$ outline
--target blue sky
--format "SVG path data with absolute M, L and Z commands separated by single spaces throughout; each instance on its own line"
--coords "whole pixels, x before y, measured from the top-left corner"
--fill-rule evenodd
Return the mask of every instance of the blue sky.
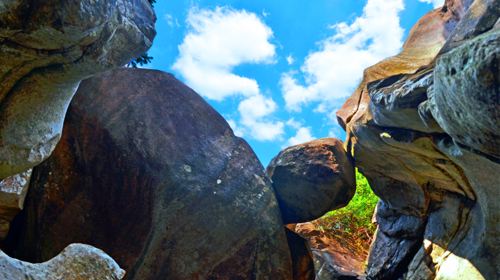
M 412 25 L 425 13 L 443 4 L 444 0 L 325 0 L 303 1 L 279 0 L 159 0 L 155 5 L 157 17 L 157 36 L 149 53 L 155 58 L 149 67 L 172 73 L 203 96 L 230 124 L 235 132 L 247 140 L 265 166 L 284 147 L 317 138 L 334 137 L 344 140 L 345 134 L 336 122 L 335 113 L 355 88 L 361 78 L 363 69 L 388 56 L 398 53 Z

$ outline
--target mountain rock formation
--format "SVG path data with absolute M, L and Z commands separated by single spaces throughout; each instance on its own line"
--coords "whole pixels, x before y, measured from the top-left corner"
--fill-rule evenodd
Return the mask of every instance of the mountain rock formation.
M 270 163 L 266 170 L 272 182 L 285 224 L 310 221 L 319 218 L 329 211 L 343 207 L 351 200 L 355 192 L 355 172 L 352 160 L 346 152 L 341 141 L 333 138 L 323 138 L 287 148 L 280 152 Z
M 278 206 L 269 180 L 256 156 L 245 141 L 235 136 L 226 121 L 196 93 L 170 75 L 159 71 L 126 69 L 120 69 L 101 74 L 82 83 L 68 110 L 62 139 L 51 157 L 34 169 L 24 211 L 15 221 L 7 242 L 12 246 L 9 252 L 14 256 L 32 261 L 45 261 L 70 243 L 86 243 L 102 249 L 113 257 L 127 272 L 126 279 L 290 279 L 292 270 L 289 250 Z
M 347 131 L 347 147 L 355 159 L 357 166 L 368 179 L 374 191 L 381 199 L 377 212 L 378 229 L 369 259 L 367 273 L 369 279 L 500 279 L 500 242 L 498 238 L 500 223 L 500 176 L 499 138 L 500 126 L 500 36 L 499 24 L 500 4 L 499 0 L 447 0 L 444 6 L 426 15 L 414 26 L 400 54 L 385 60 L 365 70 L 364 78 L 357 90 L 337 113 L 338 119 Z
M 47 158 L 55 147 L 61 136 L 64 117 L 68 106 L 81 80 L 103 71 L 123 65 L 150 47 L 155 34 L 154 26 L 155 16 L 150 4 L 147 0 L 104 0 L 100 1 L 82 0 L 59 1 L 51 0 L 38 1 L 16 0 L 3 0 L 0 4 L 0 243 L 7 233 L 11 219 L 22 209 L 32 168 Z M 104 271 L 96 274 L 101 256 L 87 255 L 85 260 L 88 270 L 75 270 L 69 266 L 77 265 L 79 255 L 72 258 L 59 257 L 45 264 L 33 265 L 16 261 L 8 257 L 0 251 L 2 266 L 0 273 L 2 279 L 120 279 Z M 68 270 L 62 271 L 57 266 Z

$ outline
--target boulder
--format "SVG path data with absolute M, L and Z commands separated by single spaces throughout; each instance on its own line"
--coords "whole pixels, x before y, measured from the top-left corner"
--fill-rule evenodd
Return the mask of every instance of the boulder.
M 61 2 L 56 0 L 37 1 L 19 0 L 2 1 L 0 8 L 0 179 L 23 172 L 40 163 L 49 156 L 60 138 L 65 114 L 69 104 L 81 80 L 99 72 L 123 65 L 149 48 L 155 35 L 154 27 L 155 17 L 148 0 L 74 0 Z
M 48 261 L 43 263 L 34 264 L 17 260 L 8 256 L 0 250 L 0 278 L 4 280 L 17 280 L 21 279 L 42 280 L 116 280 L 122 279 L 126 272 L 120 268 L 117 263 L 102 251 L 91 246 L 80 244 L 71 244 L 55 257 Z
M 25 198 L 28 190 L 29 182 L 31 175 L 32 171 L 31 169 L 23 173 L 8 177 L 0 181 L 0 241 L 4 239 L 7 234 L 12 220 L 23 208 Z
M 371 279 L 500 279 L 500 243 L 497 237 L 500 230 L 499 178 L 500 166 L 498 145 L 499 117 L 499 27 L 500 6 L 498 0 L 447 0 L 444 6 L 427 14 L 413 27 L 401 53 L 366 69 L 360 86 L 337 114 L 340 124 L 345 127 L 347 134 L 346 147 L 353 155 L 357 166 L 367 178 L 374 191 L 382 200 L 377 213 L 378 230 L 368 260 L 367 276 Z
M 291 230 L 285 227 L 288 244 L 290 250 L 292 261 L 293 276 L 292 280 L 315 280 L 315 274 L 314 261 L 306 239 L 305 239 Z
M 287 148 L 279 153 L 270 163 L 266 170 L 271 179 L 285 224 L 296 223 L 314 220 L 322 216 L 329 211 L 343 207 L 351 200 L 355 192 L 355 172 L 352 160 L 345 150 L 341 141 L 333 138 L 324 138 Z
M 351 280 L 365 279 L 364 270 L 366 255 L 361 253 L 350 246 L 349 241 L 344 240 L 334 235 L 325 234 L 326 231 L 320 230 L 318 226 L 311 222 L 287 225 L 288 228 L 306 240 L 308 249 L 312 252 L 315 270 L 315 275 L 314 279 L 319 280 L 330 280 L 332 279 Z
M 158 71 L 135 69 L 121 69 L 105 73 L 82 83 L 69 109 L 62 138 L 52 156 L 34 169 L 24 211 L 16 218 L 7 242 L 10 255 L 32 261 L 45 261 L 70 243 L 86 243 L 105 250 L 127 271 L 126 279 L 290 279 L 292 270 L 289 250 L 277 203 L 268 178 L 254 153 L 245 141 L 235 136 L 226 121 L 198 95 L 171 75 Z

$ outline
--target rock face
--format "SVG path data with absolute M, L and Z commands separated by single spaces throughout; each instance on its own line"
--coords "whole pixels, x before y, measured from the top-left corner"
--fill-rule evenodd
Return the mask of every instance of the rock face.
M 99 72 L 124 64 L 150 47 L 155 34 L 154 27 L 155 16 L 147 0 L 74 0 L 61 2 L 55 0 L 39 1 L 17 0 L 3 0 L 0 7 L 0 179 L 23 172 L 38 164 L 48 157 L 56 145 L 60 137 L 64 118 L 67 108 L 81 80 Z
M 11 258 L 0 250 L 0 278 L 6 280 L 28 279 L 37 280 L 99 280 L 117 280 L 122 279 L 125 273 L 116 263 L 113 259 L 100 250 L 87 245 L 79 244 L 71 244 L 58 255 L 52 259 L 43 263 L 35 264 L 24 262 Z
M 337 238 L 332 238 L 327 236 L 318 230 L 317 226 L 314 225 L 310 222 L 286 226 L 307 240 L 307 245 L 312 253 L 315 269 L 315 277 L 312 279 L 321 280 L 333 280 L 331 279 L 350 280 L 365 279 L 364 270 L 365 255 L 360 254 L 351 248 L 346 247 L 345 241 Z
M 23 209 L 24 201 L 27 193 L 29 182 L 31 175 L 32 171 L 31 169 L 27 171 L 4 179 L 0 181 L 0 240 L 3 240 L 6 236 L 8 232 L 10 225 L 11 221 L 19 211 Z
M 357 166 L 368 179 L 375 192 L 382 200 L 377 211 L 378 230 L 371 251 L 367 272 L 368 279 L 500 279 L 500 242 L 497 235 L 500 230 L 500 187 L 499 133 L 500 129 L 499 23 L 500 5 L 498 0 L 480 0 L 472 1 L 448 0 L 443 8 L 435 10 L 422 18 L 413 28 L 401 54 L 387 59 L 367 69 L 362 82 L 356 91 L 337 114 L 339 121 L 347 131 L 347 148 L 354 156 Z
M 34 170 L 24 212 L 16 218 L 7 242 L 13 256 L 32 261 L 42 261 L 52 257 L 68 244 L 76 242 L 91 244 L 109 253 L 127 272 L 127 279 L 290 279 L 292 270 L 289 250 L 277 203 L 270 182 L 256 156 L 245 141 L 235 136 L 226 121 L 194 92 L 170 75 L 158 71 L 119 69 L 82 82 L 68 112 L 61 141 L 50 158 Z
M 293 280 L 315 280 L 315 274 L 314 261 L 311 252 L 308 247 L 307 240 L 303 238 L 291 230 L 285 227 L 289 247 L 291 255 L 292 260 Z
M 344 149 L 341 141 L 333 138 L 325 138 L 290 147 L 279 153 L 271 162 L 267 168 L 267 172 L 273 182 L 273 187 L 275 191 L 285 224 L 309 221 L 319 218 L 327 212 L 345 206 L 354 196 L 356 183 L 354 167 L 351 159 Z

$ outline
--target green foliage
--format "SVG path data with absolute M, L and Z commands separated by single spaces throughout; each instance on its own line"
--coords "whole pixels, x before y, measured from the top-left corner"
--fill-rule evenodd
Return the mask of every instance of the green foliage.
M 149 56 L 147 52 L 130 61 L 127 65 L 127 67 L 136 68 L 140 65 L 141 66 L 145 65 L 149 63 L 153 60 L 153 57 Z M 152 7 L 156 1 L 156 0 L 148 0 Z
M 375 207 L 378 201 L 378 197 L 373 193 L 366 178 L 356 170 L 356 176 L 357 186 L 356 193 L 353 198 L 347 206 L 343 208 L 329 212 L 315 222 L 324 232 L 350 241 L 350 243 L 360 251 L 367 251 L 376 227 L 371 221 Z
M 151 62 L 153 58 L 146 53 L 145 53 L 140 56 L 129 62 L 127 66 L 129 67 L 136 68 L 138 67 L 138 65 L 142 66 Z

